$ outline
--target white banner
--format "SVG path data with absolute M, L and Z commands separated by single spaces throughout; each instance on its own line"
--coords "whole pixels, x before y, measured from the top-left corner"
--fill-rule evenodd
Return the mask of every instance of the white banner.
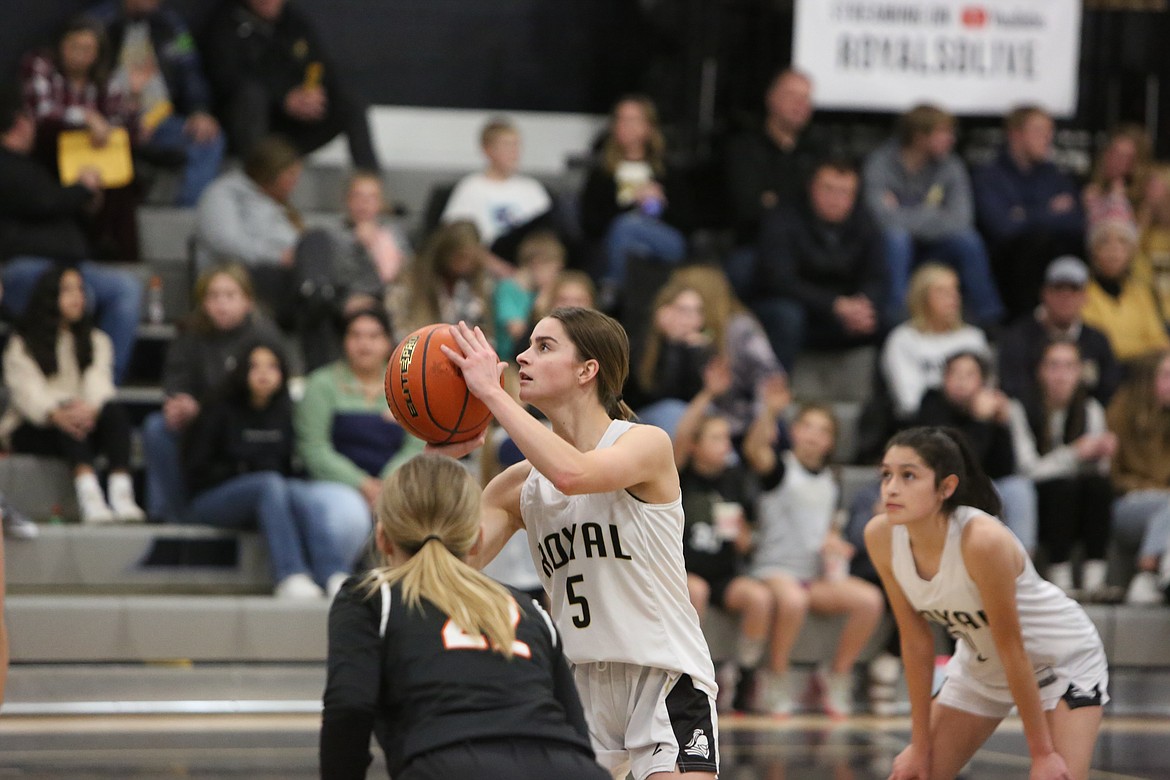
M 815 106 L 830 109 L 864 109 L 900 112 L 922 102 L 934 103 L 956 114 L 1001 114 L 1023 103 L 1039 104 L 1057 116 L 1072 115 L 1076 105 L 1082 0 L 796 0 L 793 64 L 813 77 Z

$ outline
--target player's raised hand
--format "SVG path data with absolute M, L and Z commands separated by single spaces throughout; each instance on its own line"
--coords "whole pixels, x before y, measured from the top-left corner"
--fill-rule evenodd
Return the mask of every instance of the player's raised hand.
M 442 344 L 442 350 L 459 368 L 470 392 L 482 400 L 486 400 L 485 396 L 492 392 L 501 390 L 501 376 L 508 363 L 500 360 L 490 342 L 479 327 L 471 328 L 461 320 L 457 325 L 450 326 L 450 331 L 459 349 L 459 353 Z

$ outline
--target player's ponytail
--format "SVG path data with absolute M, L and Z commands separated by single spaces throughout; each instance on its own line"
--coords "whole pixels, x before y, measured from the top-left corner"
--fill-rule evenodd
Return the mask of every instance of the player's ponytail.
M 507 590 L 463 561 L 479 538 L 481 490 L 468 471 L 455 460 L 441 455 L 422 454 L 405 463 L 385 480 L 377 511 L 378 531 L 397 548 L 412 556 L 403 565 L 374 569 L 365 580 L 371 594 L 385 584 L 400 583 L 404 602 L 412 609 L 421 609 L 424 598 L 446 615 L 470 637 L 485 636 L 491 648 L 510 659 L 515 638 L 515 601 Z
M 959 506 L 971 506 L 998 518 L 1002 511 L 1002 503 L 990 479 L 980 465 L 965 437 L 960 431 L 949 427 L 916 427 L 900 431 L 887 442 L 886 450 L 896 446 L 913 449 L 928 467 L 934 472 L 936 487 L 948 476 L 955 475 L 958 479 L 958 487 L 943 503 L 943 509 L 949 513 Z

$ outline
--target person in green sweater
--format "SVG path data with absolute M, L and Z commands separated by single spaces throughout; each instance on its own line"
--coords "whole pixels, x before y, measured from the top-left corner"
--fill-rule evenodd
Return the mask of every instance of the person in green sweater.
M 304 396 L 296 409 L 294 421 L 297 451 L 310 478 L 346 484 L 359 493 L 372 513 L 381 491 L 382 479 L 402 463 L 422 451 L 423 443 L 405 432 L 393 418 L 385 402 L 384 373 L 393 348 L 388 317 L 380 308 L 353 311 L 344 321 L 343 357 L 312 372 L 306 379 Z

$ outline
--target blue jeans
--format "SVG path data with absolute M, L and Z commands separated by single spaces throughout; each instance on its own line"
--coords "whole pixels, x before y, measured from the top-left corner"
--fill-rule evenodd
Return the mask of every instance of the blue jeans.
M 992 481 L 1003 503 L 1002 520 L 1021 542 L 1030 556 L 1034 554 L 1037 546 L 1038 520 L 1037 497 L 1033 480 L 1020 475 L 1009 475 Z
M 1137 556 L 1160 556 L 1166 552 L 1170 538 L 1170 490 L 1133 490 L 1115 500 L 1113 507 L 1113 523 L 1111 537 L 1128 557 Z
M 150 518 L 167 522 L 178 522 L 188 499 L 180 455 L 180 434 L 167 427 L 162 412 L 154 412 L 146 417 L 142 426 L 142 438 L 145 466 L 145 492 L 146 512 Z
M 182 174 L 181 184 L 174 205 L 182 207 L 193 207 L 206 186 L 218 175 L 224 155 L 226 140 L 222 132 L 213 139 L 204 143 L 198 143 L 183 131 L 187 117 L 172 115 L 159 124 L 144 148 L 159 150 L 184 149 L 187 158 Z
M 972 228 L 932 241 L 916 241 L 906 230 L 888 228 L 885 232 L 886 255 L 889 277 L 888 322 L 895 323 L 906 320 L 906 300 L 911 274 L 920 259 L 941 262 L 955 269 L 959 276 L 968 320 L 981 325 L 997 322 L 1004 316 L 1004 307 L 992 277 L 989 258 L 983 240 Z
M 110 268 L 91 261 L 82 261 L 77 265 L 86 287 L 87 306 L 94 312 L 97 327 L 111 337 L 114 353 L 114 378 L 119 385 L 123 379 L 133 351 L 141 315 L 143 285 L 140 279 L 132 273 Z M 54 261 L 44 258 L 24 256 L 10 259 L 5 265 L 2 274 L 5 308 L 17 319 L 23 314 L 36 283 L 44 272 L 54 265 Z
M 636 254 L 651 257 L 668 264 L 679 264 L 686 256 L 686 238 L 676 229 L 663 221 L 632 211 L 620 215 L 611 223 L 605 241 L 607 253 L 607 267 L 603 277 L 603 281 L 619 285 L 625 281 L 628 256 Z
M 368 508 L 359 491 L 339 483 L 312 482 L 288 478 L 276 472 L 268 471 L 241 475 L 204 491 L 193 498 L 184 515 L 184 522 L 238 528 L 257 524 L 268 545 L 273 577 L 277 583 L 294 574 L 308 574 L 323 588 L 331 575 L 350 572 L 370 532 L 371 522 Z
M 688 403 L 679 399 L 665 398 L 654 402 L 636 411 L 639 422 L 661 428 L 667 432 L 673 440 L 679 422 L 688 407 Z

